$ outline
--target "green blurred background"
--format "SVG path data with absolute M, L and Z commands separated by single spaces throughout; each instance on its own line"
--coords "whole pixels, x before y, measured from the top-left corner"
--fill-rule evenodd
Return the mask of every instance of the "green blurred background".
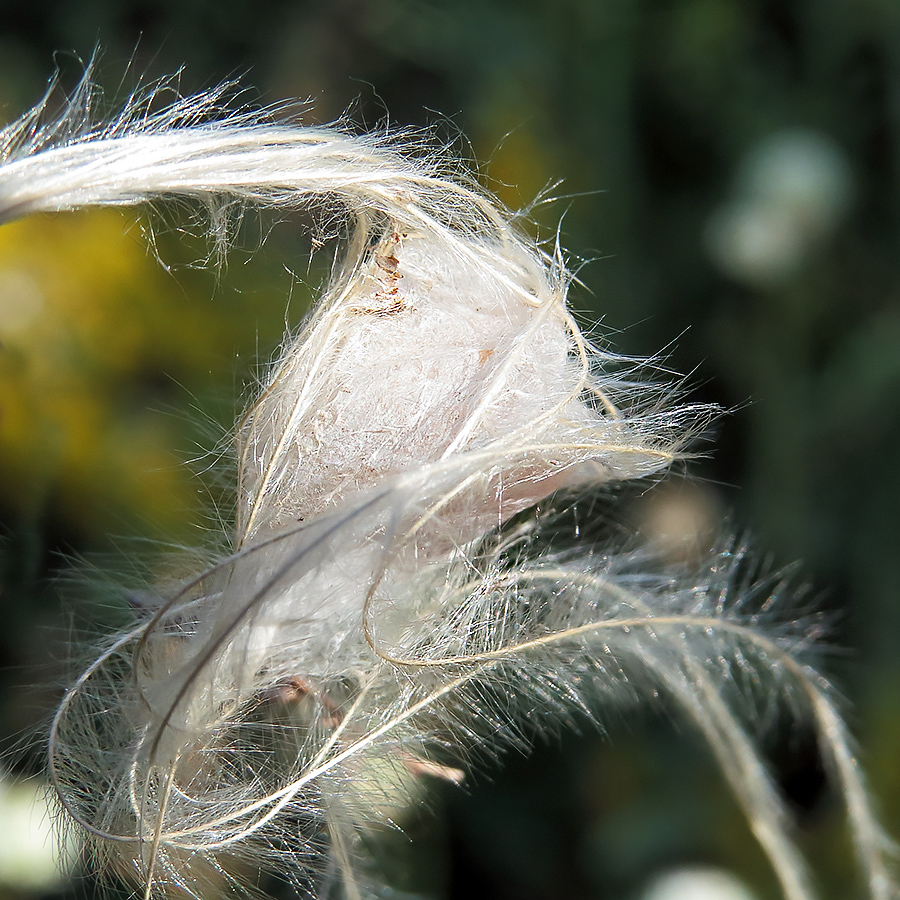
M 572 303 L 597 336 L 625 354 L 664 352 L 666 368 L 691 375 L 689 397 L 733 410 L 717 423 L 710 457 L 689 465 L 695 480 L 640 498 L 619 515 L 657 538 L 722 522 L 726 531 L 745 532 L 773 568 L 801 560 L 808 594 L 833 623 L 822 667 L 838 682 L 888 828 L 900 836 L 900 549 L 900 3 L 893 0 L 457 0 L 139 2 L 47 0 L 30 5 L 0 0 L 0 121 L 12 120 L 40 97 L 55 65 L 70 88 L 98 46 L 97 75 L 112 108 L 142 83 L 177 72 L 183 93 L 238 77 L 251 104 L 306 100 L 305 121 L 330 121 L 344 114 L 358 127 L 431 126 L 434 136 L 477 162 L 482 179 L 513 209 L 525 207 L 547 187 L 558 200 L 532 209 L 532 227 L 541 239 L 560 238 L 580 272 Z M 104 571 L 139 584 L 150 541 L 195 544 L 228 503 L 211 470 L 231 424 L 288 321 L 297 322 L 321 278 L 294 223 L 251 221 L 222 273 L 196 264 L 209 250 L 186 216 L 99 212 L 28 219 L 0 230 L 0 723 L 16 775 L 40 770 L 40 739 L 28 738 L 52 708 L 64 680 L 65 636 L 92 622 L 98 629 L 122 616 L 104 600 Z M 658 713 L 619 715 L 610 722 L 610 740 L 574 734 L 482 770 L 462 793 L 435 789 L 433 812 L 406 823 L 414 842 L 396 841 L 388 852 L 395 889 L 448 898 L 638 898 L 656 874 L 681 865 L 714 865 L 734 871 L 762 898 L 775 897 L 774 881 L 700 744 L 672 723 L 663 705 Z M 768 747 L 827 898 L 859 897 L 836 804 L 808 734 L 784 720 Z M 74 588 L 64 576 L 74 560 L 94 573 L 94 589 Z M 0 886 L 0 896 L 27 896 L 50 886 Z

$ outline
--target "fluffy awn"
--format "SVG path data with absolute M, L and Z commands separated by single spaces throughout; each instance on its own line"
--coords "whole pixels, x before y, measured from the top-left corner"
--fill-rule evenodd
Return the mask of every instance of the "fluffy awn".
M 517 710 L 536 709 L 547 725 L 573 709 L 599 719 L 605 703 L 662 689 L 706 738 L 790 900 L 815 896 L 777 791 L 745 727 L 754 692 L 778 693 L 810 716 L 846 811 L 869 897 L 884 900 L 898 896 L 886 860 L 891 848 L 872 815 L 857 764 L 825 681 L 800 659 L 807 639 L 799 625 L 768 629 L 761 589 L 741 582 L 739 552 L 719 551 L 700 572 L 653 572 L 650 556 L 577 545 L 557 551 L 542 537 L 552 497 L 660 473 L 682 453 L 705 413 L 640 384 L 584 339 L 565 305 L 569 276 L 559 254 L 547 255 L 519 232 L 496 202 L 442 159 L 406 150 L 402 143 L 220 110 L 216 95 L 179 101 L 160 113 L 137 101 L 106 125 L 91 120 L 87 83 L 58 118 L 42 105 L 0 132 L 0 223 L 33 213 L 188 198 L 218 213 L 234 205 L 342 207 L 346 250 L 319 303 L 237 428 L 238 516 L 228 555 L 184 583 L 157 587 L 158 605 L 141 611 L 132 629 L 110 639 L 65 695 L 50 733 L 49 767 L 64 810 L 88 836 L 105 866 L 137 877 L 148 897 L 177 890 L 198 898 L 235 886 L 261 866 L 290 877 L 306 891 L 360 898 L 372 890 L 363 850 L 366 830 L 408 799 L 423 774 L 458 779 L 469 757 L 529 736 Z

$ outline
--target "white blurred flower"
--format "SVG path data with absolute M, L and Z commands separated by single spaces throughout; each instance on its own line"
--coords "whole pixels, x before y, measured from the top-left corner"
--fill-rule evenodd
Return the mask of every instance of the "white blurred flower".
M 841 148 L 827 136 L 805 129 L 786 129 L 771 135 L 753 147 L 739 165 L 732 197 L 712 214 L 705 235 L 708 252 L 720 270 L 736 280 L 753 287 L 771 288 L 783 283 L 806 261 L 811 250 L 820 245 L 831 235 L 847 211 L 852 195 L 852 179 L 849 164 Z
M 671 872 L 658 878 L 643 895 L 641 900 L 756 900 L 755 896 L 734 876 L 726 871 L 713 868 L 686 868 Z
M 72 832 L 61 837 L 53 823 L 54 809 L 48 801 L 48 786 L 41 780 L 16 781 L 0 775 L 0 886 L 35 892 L 47 891 L 60 884 L 73 869 L 78 856 L 78 844 Z

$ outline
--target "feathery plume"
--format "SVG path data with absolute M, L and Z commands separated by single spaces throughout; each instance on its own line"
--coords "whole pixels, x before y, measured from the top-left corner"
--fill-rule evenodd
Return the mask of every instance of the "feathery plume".
M 601 721 L 605 704 L 664 690 L 706 738 L 790 900 L 815 896 L 778 793 L 744 725 L 756 691 L 777 692 L 811 717 L 846 810 L 870 898 L 885 900 L 898 896 L 886 860 L 890 846 L 873 817 L 855 758 L 825 680 L 801 660 L 807 641 L 801 626 L 768 629 L 764 615 L 783 587 L 744 584 L 742 549 L 722 549 L 696 572 L 656 571 L 651 555 L 576 545 L 559 552 L 543 536 L 546 497 L 659 474 L 683 454 L 709 410 L 681 406 L 624 371 L 621 361 L 590 346 L 565 307 L 569 275 L 560 254 L 548 255 L 520 233 L 497 203 L 440 157 L 411 153 L 402 143 L 220 110 L 218 93 L 178 101 L 159 113 L 137 99 L 107 125 L 93 122 L 88 78 L 61 117 L 49 120 L 43 104 L 0 132 L 0 223 L 33 213 L 184 198 L 206 204 L 217 227 L 223 210 L 242 205 L 343 207 L 346 254 L 300 334 L 289 340 L 260 396 L 237 425 L 237 517 L 228 554 L 184 584 L 158 587 L 158 605 L 142 611 L 131 630 L 110 638 L 64 696 L 50 732 L 49 767 L 64 810 L 90 838 L 103 865 L 138 879 L 146 896 L 179 891 L 196 898 L 241 885 L 243 875 L 262 866 L 291 877 L 303 890 L 361 898 L 371 889 L 362 846 L 367 829 L 410 800 L 423 773 L 458 779 L 469 758 L 530 736 L 518 711 L 534 707 L 548 724 L 574 710 Z

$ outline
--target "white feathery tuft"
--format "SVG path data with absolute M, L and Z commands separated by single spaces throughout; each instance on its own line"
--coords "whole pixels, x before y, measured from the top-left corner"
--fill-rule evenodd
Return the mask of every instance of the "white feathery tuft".
M 289 342 L 263 391 L 237 426 L 238 508 L 230 555 L 164 595 L 128 632 L 111 638 L 61 701 L 50 736 L 50 770 L 66 813 L 91 837 L 101 861 L 141 881 L 147 897 L 176 890 L 197 898 L 235 886 L 260 866 L 288 875 L 310 893 L 336 884 L 351 899 L 370 891 L 362 840 L 367 829 L 410 800 L 424 773 L 456 779 L 471 757 L 528 737 L 518 711 L 539 707 L 548 723 L 577 709 L 599 721 L 605 705 L 664 690 L 705 736 L 790 900 L 815 896 L 780 797 L 745 727 L 756 691 L 779 692 L 811 717 L 841 793 L 871 899 L 899 896 L 887 863 L 890 845 L 874 819 L 857 764 L 825 681 L 799 658 L 807 642 L 800 626 L 769 630 L 759 612 L 780 589 L 742 584 L 743 550 L 721 549 L 698 572 L 657 571 L 651 555 L 576 546 L 557 552 L 544 536 L 548 513 L 526 513 L 551 495 L 659 474 L 683 453 L 710 411 L 685 407 L 621 374 L 621 362 L 590 347 L 566 308 L 566 267 L 515 230 L 507 213 L 467 178 L 449 176 L 447 160 L 411 154 L 401 143 L 220 111 L 218 93 L 177 102 L 160 113 L 137 101 L 107 126 L 91 121 L 88 80 L 60 119 L 48 120 L 43 105 L 0 132 L 0 223 L 34 213 L 187 197 L 217 210 L 235 203 L 285 207 L 342 205 L 346 212 L 347 256 L 300 333 Z

